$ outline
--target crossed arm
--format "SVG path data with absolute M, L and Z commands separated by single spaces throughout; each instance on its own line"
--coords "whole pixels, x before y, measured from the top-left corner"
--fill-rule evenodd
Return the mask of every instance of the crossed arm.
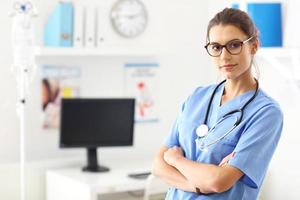
M 187 159 L 183 156 L 183 152 L 181 148 L 175 146 L 170 148 L 163 146 L 155 157 L 152 171 L 154 175 L 159 177 L 172 186 L 185 191 L 192 192 L 196 192 L 196 187 L 203 193 L 220 193 L 226 191 L 232 187 L 235 183 L 238 180 L 244 175 L 243 172 L 236 168 L 227 164 L 230 158 L 234 157 L 234 152 L 225 157 L 219 165 L 207 164 L 192 161 Z

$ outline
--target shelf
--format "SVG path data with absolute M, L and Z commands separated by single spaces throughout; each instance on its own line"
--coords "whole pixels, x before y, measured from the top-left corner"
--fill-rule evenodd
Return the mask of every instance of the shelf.
M 272 67 L 278 71 L 286 80 L 291 81 L 291 80 L 297 83 L 300 77 L 300 72 L 299 68 L 300 64 L 300 48 L 260 48 L 257 53 L 258 57 L 263 59 L 273 66 Z
M 142 47 L 144 48 L 122 47 L 116 47 L 110 48 L 112 47 L 94 48 L 86 48 L 66 47 L 36 47 L 35 52 L 35 56 L 37 57 L 41 57 L 62 56 L 122 56 L 143 57 L 158 56 L 158 51 L 153 48 L 148 48 Z
M 270 47 L 263 47 L 259 49 L 257 53 L 258 56 L 263 56 L 263 57 L 267 56 L 278 57 L 287 57 L 296 56 L 300 56 L 300 48 L 295 48 L 277 47 L 278 48 Z

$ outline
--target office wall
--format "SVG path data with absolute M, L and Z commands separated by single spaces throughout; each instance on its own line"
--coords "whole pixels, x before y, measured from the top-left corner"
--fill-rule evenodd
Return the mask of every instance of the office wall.
M 160 122 L 151 124 L 137 124 L 136 129 L 136 139 L 134 148 L 127 148 L 133 155 L 137 152 L 144 152 L 152 155 L 154 150 L 161 142 L 162 137 L 168 132 L 170 124 L 174 119 L 180 105 L 186 96 L 198 85 L 207 83 L 211 80 L 204 79 L 204 77 L 212 77 L 214 81 L 214 69 L 210 66 L 209 59 L 206 55 L 203 46 L 205 39 L 206 15 L 205 6 L 194 1 L 190 1 L 185 3 L 181 1 L 174 1 L 171 6 L 166 2 L 154 1 L 146 2 L 149 14 L 149 28 L 147 31 L 152 35 L 146 33 L 142 36 L 137 41 L 133 40 L 131 45 L 140 46 L 145 49 L 149 43 L 156 44 L 155 48 L 163 52 L 156 56 L 135 58 L 133 57 L 72 57 L 48 58 L 38 59 L 38 63 L 44 63 L 61 65 L 66 66 L 80 66 L 82 71 L 81 87 L 81 95 L 97 97 L 106 96 L 122 96 L 124 93 L 123 89 L 124 71 L 123 64 L 127 62 L 140 62 L 155 61 L 159 62 L 161 66 L 159 70 L 159 84 L 158 91 L 159 97 Z M 28 134 L 26 151 L 28 160 L 31 161 L 47 158 L 55 158 L 86 153 L 82 150 L 60 150 L 57 148 L 58 134 L 57 130 L 47 131 L 41 130 L 39 122 L 33 125 L 29 123 Z M 33 96 L 29 101 L 28 110 L 30 110 L 28 117 L 29 122 L 36 118 L 40 121 L 41 111 L 40 113 L 39 75 L 39 69 L 31 89 Z M 152 149 L 143 148 L 147 143 L 152 141 L 157 146 Z M 115 149 L 99 149 L 104 157 L 106 153 L 110 154 Z M 36 22 L 41 25 L 45 19 Z M 147 41 L 143 41 L 143 37 L 147 37 Z M 48 143 L 43 143 L 46 139 Z M 44 5 L 40 9 L 45 8 Z M 138 42 L 142 42 L 141 46 Z M 120 153 L 118 149 L 116 153 Z M 52 7 L 53 3 L 49 4 Z M 40 17 L 47 17 L 43 15 Z
M 155 48 L 159 49 L 161 53 L 153 57 L 122 57 L 54 58 L 37 59 L 38 63 L 58 64 L 64 66 L 79 66 L 82 70 L 82 95 L 95 97 L 106 96 L 119 96 L 123 94 L 123 66 L 124 62 L 155 61 L 160 62 L 159 77 L 159 117 L 159 123 L 145 123 L 135 125 L 135 147 L 105 148 L 99 150 L 99 156 L 102 163 L 108 162 L 121 156 L 133 160 L 145 157 L 151 160 L 169 130 L 184 99 L 199 85 L 204 85 L 216 80 L 216 76 L 203 47 L 205 39 L 205 30 L 207 19 L 206 3 L 193 0 L 184 1 L 174 0 L 171 4 L 167 1 L 155 0 L 146 2 L 149 13 L 149 30 L 152 35 L 146 35 L 148 42 L 155 44 Z M 49 168 L 70 165 L 73 161 L 72 159 L 85 161 L 85 149 L 78 149 L 62 150 L 58 148 L 58 130 L 45 130 L 41 128 L 42 115 L 40 107 L 40 75 L 41 71 L 38 67 L 36 75 L 30 85 L 30 95 L 26 109 L 26 172 L 27 184 L 26 189 L 28 200 L 42 200 L 45 196 L 44 180 L 45 170 Z M 19 121 L 16 114 L 17 93 L 15 80 L 8 67 L 12 60 L 11 56 L 10 37 L 11 31 L 10 22 L 6 14 L 11 6 L 11 2 L 3 2 L 0 8 L 2 26 L 1 31 L 1 56 L 1 72 L 1 88 L 5 93 L 0 101 L 0 120 L 4 122 L 1 127 L 0 138 L 1 186 L 0 199 L 18 199 L 19 178 L 18 173 L 19 149 L 18 143 L 19 139 Z M 40 14 L 36 21 L 37 31 L 37 43 L 41 43 L 42 26 L 44 25 L 46 17 L 54 5 L 54 1 L 36 1 Z M 133 41 L 133 45 L 139 46 L 139 42 Z
M 1 94 L 0 107 L 0 119 L 1 123 L 0 130 L 0 177 L 0 199 L 19 199 L 19 195 L 18 191 L 19 187 L 18 170 L 19 146 L 19 141 L 18 130 L 19 126 L 15 106 L 17 101 L 16 88 L 15 81 L 10 69 L 11 65 L 12 56 L 11 51 L 11 39 L 10 41 L 11 20 L 8 16 L 11 6 L 9 1 L 2 1 L 0 8 L 0 18 L 1 30 L 0 61 L 1 65 L 0 70 L 0 78 L 1 82 L 0 87 Z
M 1 65 L 0 70 L 1 70 L 0 77 L 1 82 L 0 87 L 1 93 L 1 101 L 0 105 L 1 121 L 0 131 L 1 141 L 1 147 L 5 147 L 0 151 L 0 162 L 15 162 L 18 160 L 19 150 L 19 146 L 18 144 L 19 140 L 17 132 L 19 127 L 17 121 L 18 120 L 15 107 L 17 100 L 17 94 L 16 89 L 15 78 L 11 72 L 12 57 L 11 48 L 12 50 L 10 37 L 11 35 L 11 18 L 8 17 L 9 13 L 11 7 L 10 2 L 6 1 L 1 3 L 1 16 L 0 20 L 1 26 L 1 38 L 0 53 L 1 51 L 0 61 Z

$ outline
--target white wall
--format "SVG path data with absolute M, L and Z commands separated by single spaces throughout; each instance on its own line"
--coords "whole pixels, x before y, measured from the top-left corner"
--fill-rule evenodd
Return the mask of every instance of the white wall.
M 19 186 L 18 173 L 18 164 L 17 164 L 19 157 L 19 147 L 18 126 L 19 128 L 18 120 L 15 109 L 17 99 L 15 89 L 15 81 L 13 76 L 10 71 L 12 57 L 11 48 L 10 34 L 11 26 L 11 20 L 8 16 L 11 6 L 9 1 L 2 1 L 0 8 L 1 39 L 0 52 L 0 61 L 1 65 L 0 70 L 0 81 L 1 79 L 0 90 L 2 93 L 0 103 L 0 121 L 2 122 L 0 128 L 0 181 L 0 199 L 18 199 L 18 190 Z
M 9 1 L 5 2 L 1 2 L 1 15 L 0 19 L 1 27 L 1 38 L 0 53 L 1 51 L 0 61 L 1 65 L 0 70 L 1 70 L 0 77 L 1 82 L 0 87 L 1 91 L 2 91 L 0 107 L 1 119 L 2 123 L 0 127 L 1 145 L 3 148 L 0 152 L 0 163 L 4 161 L 7 162 L 17 162 L 19 153 L 18 136 L 18 129 L 17 116 L 15 110 L 15 106 L 17 101 L 17 97 L 15 81 L 14 77 L 11 72 L 11 64 L 12 59 L 10 33 L 11 35 L 11 18 L 8 17 L 11 6 Z
M 300 164 L 300 158 L 298 155 L 298 147 L 300 142 L 300 138 L 297 126 L 299 123 L 297 116 L 300 110 L 299 100 L 300 102 L 300 87 L 295 85 L 295 82 L 285 79 L 281 73 L 274 69 L 272 65 L 261 60 L 259 61 L 262 75 L 261 79 L 261 83 L 271 96 L 275 98 L 280 104 L 284 114 L 284 125 L 282 135 L 277 149 L 271 162 L 269 169 L 262 191 L 262 196 L 266 199 L 278 200 L 281 199 L 299 199 L 298 189 L 300 185 L 300 173 L 297 166 Z M 287 64 L 283 66 L 288 68 L 292 65 L 291 61 L 285 61 Z
M 81 66 L 82 72 L 82 86 L 81 91 L 83 96 L 118 96 L 123 95 L 123 63 L 130 61 L 158 61 L 161 66 L 159 70 L 160 81 L 159 86 L 159 101 L 160 119 L 159 123 L 147 124 L 137 124 L 135 128 L 135 146 L 123 148 L 106 148 L 98 150 L 100 159 L 104 163 L 121 155 L 130 159 L 138 159 L 145 156 L 151 159 L 162 143 L 163 139 L 169 131 L 179 109 L 180 105 L 187 96 L 196 86 L 210 83 L 215 80 L 214 69 L 210 64 L 203 47 L 205 39 L 205 30 L 207 22 L 207 3 L 194 0 L 182 1 L 178 0 L 172 1 L 151 0 L 145 2 L 149 13 L 149 26 L 145 34 L 129 45 L 146 47 L 150 44 L 154 44 L 161 54 L 154 57 L 121 57 L 53 58 L 38 59 L 37 63 L 58 64 L 65 66 Z M 27 166 L 26 170 L 27 184 L 27 197 L 31 200 L 40 200 L 45 197 L 44 184 L 44 177 L 45 169 L 70 164 L 69 157 L 81 160 L 85 158 L 85 153 L 84 149 L 62 150 L 58 148 L 58 130 L 41 130 L 40 89 L 40 69 L 30 86 L 30 95 L 26 110 L 26 154 Z M 18 161 L 19 157 L 18 146 L 18 120 L 15 110 L 17 98 L 16 84 L 8 66 L 11 62 L 11 50 L 9 38 L 11 33 L 9 20 L 6 14 L 11 6 L 10 2 L 3 2 L 0 8 L 2 26 L 1 41 L 1 57 L 1 86 L 6 93 L 0 101 L 0 120 L 7 122 L 1 127 L 0 138 L 0 148 L 1 176 L 0 180 L 1 186 L 0 199 L 18 199 Z M 54 6 L 54 1 L 36 1 L 40 14 L 36 22 L 37 28 L 37 42 L 41 44 L 42 27 L 48 14 Z M 15 180 L 7 184 L 7 179 Z M 11 165 L 15 166 L 12 170 L 9 166 Z

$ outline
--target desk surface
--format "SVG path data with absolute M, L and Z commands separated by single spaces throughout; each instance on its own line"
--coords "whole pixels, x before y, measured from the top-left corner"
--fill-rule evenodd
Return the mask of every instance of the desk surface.
M 86 188 L 93 193 L 99 194 L 104 193 L 121 192 L 126 191 L 141 190 L 145 188 L 146 179 L 134 179 L 127 176 L 131 173 L 145 172 L 151 170 L 151 161 L 134 161 L 136 162 L 117 163 L 106 166 L 110 168 L 110 171 L 106 172 L 97 173 L 91 172 L 83 172 L 79 166 L 74 167 L 70 168 L 54 169 L 47 171 L 47 178 L 51 177 L 53 179 L 63 181 L 74 184 L 80 184 L 81 186 Z

